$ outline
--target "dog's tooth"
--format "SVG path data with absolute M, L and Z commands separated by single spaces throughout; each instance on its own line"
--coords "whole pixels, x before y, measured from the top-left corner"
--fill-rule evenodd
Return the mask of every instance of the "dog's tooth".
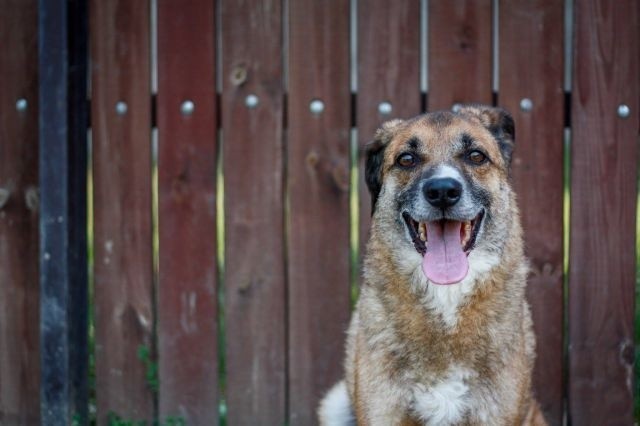
M 471 223 L 469 222 L 464 222 L 463 227 L 464 225 L 463 233 L 463 237 L 461 243 L 463 247 L 467 244 L 470 239 L 471 233 Z
M 419 223 L 419 235 L 422 241 L 426 241 L 426 224 L 424 223 Z

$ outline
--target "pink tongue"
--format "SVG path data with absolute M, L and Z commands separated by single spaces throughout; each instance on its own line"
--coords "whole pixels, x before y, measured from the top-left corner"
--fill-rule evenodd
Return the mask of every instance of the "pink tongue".
M 427 222 L 427 251 L 423 259 L 422 267 L 423 271 L 429 280 L 436 284 L 451 284 L 459 282 L 467 275 L 469 265 L 466 254 L 463 251 L 460 242 L 460 231 L 462 223 L 457 221 L 440 221 L 436 222 Z

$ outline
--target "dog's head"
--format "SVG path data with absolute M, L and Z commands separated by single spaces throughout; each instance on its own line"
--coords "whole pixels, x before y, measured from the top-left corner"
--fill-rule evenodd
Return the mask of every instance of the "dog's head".
M 513 118 L 503 109 L 470 104 L 455 112 L 434 112 L 408 120 L 394 120 L 386 123 L 376 132 L 375 140 L 368 145 L 365 178 L 372 196 L 376 237 L 389 241 L 389 246 L 403 253 L 406 262 L 419 262 L 426 277 L 434 284 L 451 284 L 460 282 L 467 276 L 469 265 L 487 263 L 487 259 L 498 259 L 504 247 L 513 217 L 517 215 L 509 182 L 509 170 L 515 135 Z

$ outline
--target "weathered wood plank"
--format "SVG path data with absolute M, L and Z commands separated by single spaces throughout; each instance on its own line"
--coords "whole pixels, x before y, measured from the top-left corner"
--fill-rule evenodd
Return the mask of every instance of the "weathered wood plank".
M 571 175 L 571 206 L 569 310 L 569 417 L 572 424 L 633 424 L 634 340 L 634 304 L 636 269 L 635 236 L 639 113 L 639 69 L 638 58 L 640 38 L 639 5 L 636 0 L 607 1 L 599 0 L 575 0 L 575 19 L 572 114 Z M 630 116 L 622 119 L 616 115 L 619 104 L 626 104 L 630 109 Z
M 358 9 L 358 71 L 357 120 L 360 154 L 364 145 L 372 139 L 375 131 L 384 121 L 394 118 L 409 118 L 421 113 L 420 70 L 420 0 L 406 0 L 391 2 L 384 0 L 372 0 L 365 3 L 360 3 Z M 371 214 L 371 200 L 364 179 L 364 156 L 360 155 L 359 162 L 359 203 L 360 253 L 363 254 L 368 239 Z M 387 113 L 380 113 L 380 104 L 385 102 L 390 103 L 391 111 Z
M 430 0 L 428 18 L 429 22 L 428 101 L 428 110 L 449 109 L 456 103 L 477 102 L 487 104 L 492 104 L 492 0 Z
M 316 409 L 321 395 L 341 377 L 344 340 L 350 308 L 349 228 L 350 100 L 349 73 L 349 2 L 345 0 L 330 2 L 319 0 L 302 0 L 290 3 L 289 97 L 288 167 L 289 213 L 288 273 L 289 317 L 289 422 L 293 425 L 310 425 L 316 423 Z M 311 112 L 312 101 L 318 111 L 322 102 L 322 111 Z
M 533 379 L 536 395 L 550 424 L 561 425 L 563 418 L 563 221 L 562 215 L 563 195 L 563 136 L 564 114 L 563 71 L 563 38 L 564 4 L 551 0 L 534 1 L 515 0 L 501 3 L 499 10 L 499 105 L 508 109 L 516 121 L 516 148 L 512 165 L 513 180 L 518 197 L 525 234 L 526 254 L 532 263 L 527 296 L 531 305 L 537 339 L 537 356 Z M 532 102 L 531 110 L 521 108 L 520 103 L 525 98 Z
M 2 0 L 0 6 L 3 11 L 0 15 L 0 45 L 5 46 L 0 62 L 0 170 L 0 349 L 0 424 L 17 424 L 36 425 L 40 423 L 40 401 L 39 394 L 40 372 L 39 343 L 39 249 L 37 200 L 38 172 L 38 28 L 37 1 Z M 16 102 L 22 98 L 27 102 L 25 110 L 18 110 Z M 27 204 L 27 198 L 33 202 Z
M 159 158 L 158 163 L 159 185 L 159 269 L 158 292 L 159 418 L 180 417 L 188 424 L 216 424 L 218 416 L 217 316 L 215 190 L 216 160 L 215 24 L 214 2 L 203 0 L 184 2 L 177 0 L 159 0 L 158 5 L 158 91 L 157 97 Z
M 258 418 L 262 424 L 283 424 L 285 420 L 286 342 L 285 282 L 286 276 L 284 236 L 283 69 L 283 41 L 282 2 L 274 0 L 223 0 L 221 4 L 222 40 L 222 111 L 224 146 L 225 202 L 225 312 L 228 422 L 232 425 L 253 425 Z
M 132 2 L 123 0 L 93 0 L 90 5 L 92 96 L 95 250 L 95 325 L 96 393 L 99 424 L 105 424 L 108 414 L 112 412 L 127 420 L 152 420 L 154 395 L 145 378 L 145 365 L 138 357 L 139 347 L 152 348 L 153 315 L 152 302 L 153 275 L 152 267 L 151 154 L 151 126 L 149 16 L 150 9 L 148 0 Z

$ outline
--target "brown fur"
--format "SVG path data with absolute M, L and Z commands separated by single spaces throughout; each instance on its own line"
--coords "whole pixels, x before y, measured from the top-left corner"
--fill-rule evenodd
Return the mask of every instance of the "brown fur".
M 528 304 L 524 297 L 526 271 L 518 209 L 509 181 L 509 164 L 514 137 L 511 119 L 503 110 L 480 106 L 468 106 L 456 114 L 441 112 L 424 115 L 407 121 L 395 120 L 383 125 L 370 149 L 383 155 L 379 178 L 382 188 L 373 219 L 371 237 L 366 252 L 363 287 L 349 330 L 346 361 L 346 382 L 352 409 L 358 425 L 425 424 L 414 405 L 414 389 L 430 389 L 447 378 L 448 371 L 460 367 L 471 373 L 463 382 L 469 388 L 465 398 L 469 407 L 455 424 L 530 425 L 546 425 L 530 389 L 535 344 Z M 397 217 L 397 193 L 419 178 L 427 168 L 447 162 L 460 169 L 491 195 L 490 218 L 482 238 L 493 238 L 498 243 L 499 261 L 472 283 L 472 289 L 457 307 L 455 327 L 448 327 L 437 308 L 424 302 L 430 289 L 415 284 L 415 279 L 402 263 L 401 247 L 405 243 Z M 490 157 L 490 162 L 480 166 L 466 164 L 459 156 L 461 134 L 466 134 Z M 394 166 L 397 156 L 414 146 L 423 162 L 413 170 L 402 170 Z

